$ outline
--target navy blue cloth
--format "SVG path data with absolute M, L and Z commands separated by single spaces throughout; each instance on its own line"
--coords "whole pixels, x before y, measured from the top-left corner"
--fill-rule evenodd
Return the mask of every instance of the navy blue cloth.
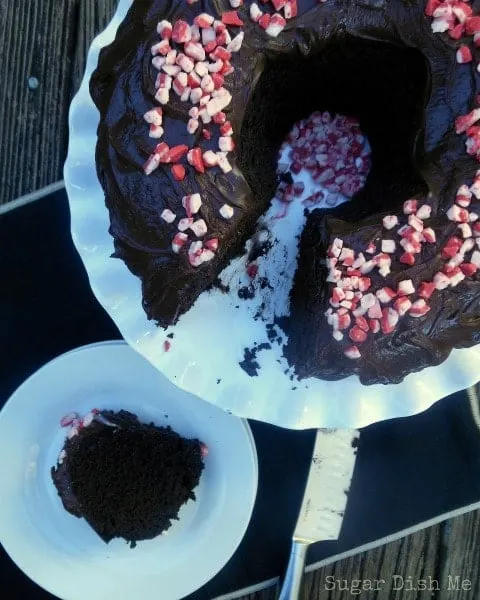
M 311 548 L 308 561 L 312 563 L 367 543 L 480 500 L 480 434 L 473 421 L 465 392 L 461 392 L 439 402 L 426 412 L 411 418 L 393 420 L 373 425 L 362 430 L 351 491 L 340 539 L 334 542 L 322 542 Z M 119 331 L 91 294 L 86 273 L 71 241 L 68 205 L 64 192 L 59 192 L 0 217 L 0 280 L 2 284 L 0 299 L 0 407 L 23 380 L 52 358 L 80 345 L 108 339 L 120 339 Z M 251 523 L 238 550 L 222 571 L 205 586 L 190 596 L 189 600 L 206 600 L 277 576 L 282 573 L 289 553 L 290 539 L 303 493 L 315 432 L 309 431 L 297 432 L 251 421 L 259 458 L 259 489 Z M 44 600 L 54 597 L 42 590 L 21 573 L 4 551 L 0 548 L 0 576 L 3 600 L 26 597 L 32 600 Z

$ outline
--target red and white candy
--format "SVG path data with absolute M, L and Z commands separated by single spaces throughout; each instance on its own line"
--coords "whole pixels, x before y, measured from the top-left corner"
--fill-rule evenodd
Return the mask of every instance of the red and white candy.
M 182 197 L 182 205 L 185 209 L 187 216 L 190 217 L 198 213 L 202 204 L 201 196 L 198 192 L 194 194 L 189 195 Z
M 176 215 L 169 209 L 164 209 L 161 214 L 161 218 L 166 222 L 170 224 L 174 222 L 176 218 Z
M 219 212 L 222 217 L 227 220 L 231 219 L 233 217 L 234 213 L 234 208 L 227 204 L 225 204 L 220 208 Z

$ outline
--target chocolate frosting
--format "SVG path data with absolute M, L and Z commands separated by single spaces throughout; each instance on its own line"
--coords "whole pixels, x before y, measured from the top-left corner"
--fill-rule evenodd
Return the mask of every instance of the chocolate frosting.
M 425 316 L 418 318 L 406 315 L 401 317 L 393 333 L 386 335 L 369 336 L 366 342 L 361 345 L 361 359 L 352 361 L 342 353 L 349 344 L 348 337 L 343 345 L 332 339 L 332 328 L 328 325 L 324 314 L 329 306 L 330 285 L 318 286 L 313 290 L 309 282 L 325 280 L 327 273 L 325 262 L 326 250 L 333 237 L 342 237 L 347 246 L 357 251 L 364 249 L 369 242 L 382 237 L 382 229 L 378 216 L 366 219 L 353 228 L 346 222 L 327 217 L 317 210 L 309 218 L 302 237 L 298 268 L 292 295 L 291 322 L 285 326 L 290 335 L 290 341 L 286 349 L 286 356 L 294 365 L 299 378 L 312 376 L 330 380 L 340 379 L 356 373 L 364 384 L 385 383 L 399 383 L 407 374 L 444 362 L 453 347 L 468 347 L 480 342 L 480 282 L 478 276 L 465 280 L 455 288 L 435 292 L 428 302 L 431 309 Z M 443 217 L 431 219 L 430 225 L 437 233 L 437 245 L 423 248 L 422 261 L 411 267 L 392 268 L 392 273 L 385 279 L 376 272 L 369 273 L 373 290 L 386 286 L 396 289 L 400 281 L 411 278 L 416 288 L 423 281 L 431 281 L 444 263 L 437 251 L 455 231 L 455 224 L 446 225 Z
M 364 190 L 329 219 L 317 211 L 310 216 L 301 243 L 298 272 L 292 294 L 291 321 L 285 325 L 291 340 L 285 354 L 300 377 L 313 376 L 337 379 L 356 372 L 364 383 L 397 382 L 407 373 L 445 360 L 451 348 L 480 342 L 479 275 L 454 289 L 436 293 L 429 315 L 420 319 L 404 318 L 393 335 L 378 337 L 362 346 L 362 359 L 353 362 L 343 356 L 342 346 L 333 341 L 324 314 L 329 302 L 323 262 L 329 236 L 342 233 L 352 248 L 380 232 L 381 210 L 398 211 L 402 201 L 414 194 L 432 193 L 437 210 L 439 243 L 456 228 L 444 218 L 459 185 L 471 181 L 477 165 L 465 152 L 464 138 L 454 133 L 453 120 L 470 110 L 478 79 L 473 65 L 456 65 L 454 40 L 433 33 L 424 12 L 424 0 L 359 0 L 355 2 L 299 0 L 299 14 L 277 38 L 271 38 L 248 18 L 248 3 L 238 11 L 245 23 L 243 47 L 231 59 L 236 72 L 225 80 L 225 87 L 232 93 L 232 102 L 225 111 L 233 126 L 237 150 L 228 156 L 234 170 L 225 175 L 216 167 L 200 175 L 188 166 L 185 181 L 176 183 L 167 164 L 147 177 L 141 168 L 157 142 L 148 137 L 142 115 L 153 106 L 155 71 L 151 64 L 150 47 L 159 40 L 155 25 L 164 18 L 172 22 L 182 18 L 191 23 L 202 11 L 217 17 L 230 8 L 227 2 L 200 1 L 190 5 L 183 1 L 136 0 L 119 29 L 115 41 L 101 52 L 98 67 L 91 80 L 91 94 L 100 112 L 97 151 L 97 167 L 109 210 L 116 257 L 123 259 L 132 272 L 142 279 L 144 311 L 162 327 L 174 323 L 195 301 L 251 236 L 257 219 L 265 210 L 275 190 L 275 156 L 284 135 L 299 116 L 303 117 L 308 97 L 313 96 L 311 110 L 325 108 L 315 105 L 315 95 L 296 87 L 294 100 L 286 103 L 303 74 L 303 66 L 336 45 L 363 42 L 374 52 L 382 52 L 378 44 L 421 54 L 426 67 L 425 88 L 417 91 L 416 101 L 420 110 L 418 122 L 408 124 L 413 133 L 395 155 L 396 137 L 391 138 L 392 156 L 386 164 L 372 142 L 374 167 Z M 178 256 L 172 252 L 171 241 L 176 232 L 176 224 L 168 224 L 159 216 L 166 207 L 182 217 L 181 196 L 199 191 L 204 201 L 199 213 L 209 226 L 207 238 L 218 237 L 220 247 L 213 261 L 192 268 L 184 247 Z M 169 144 L 201 145 L 204 150 L 217 147 L 218 135 L 208 142 L 186 132 L 189 105 L 178 101 L 173 93 L 164 111 L 164 140 Z M 422 256 L 422 265 L 392 273 L 391 280 L 412 278 L 416 284 L 435 271 L 439 256 Z M 287 91 L 284 77 L 275 79 L 279 92 L 267 84 L 276 64 L 281 64 L 293 78 Z M 235 208 L 234 218 L 226 222 L 217 211 L 226 201 Z M 391 111 L 392 130 L 402 136 L 403 123 L 397 121 L 397 112 Z M 347 70 L 337 74 L 336 79 L 347 81 L 356 74 Z M 404 162 L 408 163 L 409 177 L 403 175 Z M 329 87 L 329 79 L 317 85 Z
M 192 23 L 195 16 L 203 12 L 218 16 L 225 10 L 219 3 L 199 2 L 190 6 L 183 2 L 153 0 L 135 2 L 119 29 L 115 42 L 101 52 L 98 67 L 91 79 L 91 94 L 101 114 L 96 157 L 99 179 L 104 189 L 111 220 L 110 232 L 115 241 L 115 256 L 124 260 L 129 268 L 142 279 L 144 307 L 148 316 L 164 326 L 174 323 L 193 303 L 200 293 L 214 281 L 220 271 L 241 248 L 247 233 L 251 232 L 258 217 L 265 209 L 270 195 L 259 202 L 236 163 L 234 154 L 228 154 L 234 170 L 226 175 L 217 168 L 209 169 L 202 176 L 189 166 L 184 182 L 173 180 L 169 165 L 162 166 L 149 176 L 144 175 L 143 165 L 159 141 L 150 139 L 142 116 L 154 106 L 156 69 L 151 65 L 151 46 L 159 40 L 155 25 L 164 18 L 172 22 L 182 18 Z M 176 224 L 168 224 L 159 216 L 166 207 L 176 214 L 186 216 L 181 203 L 182 196 L 197 192 L 201 194 L 203 201 L 199 216 L 205 220 L 209 232 L 205 239 L 219 238 L 219 248 L 216 258 L 198 268 L 190 265 L 185 246 L 178 256 L 172 252 L 172 240 L 177 230 Z M 246 42 L 233 61 L 235 72 L 226 85 L 233 98 L 226 112 L 235 132 L 240 133 L 243 116 L 256 72 L 260 72 L 262 57 Z M 214 149 L 218 146 L 218 134 L 209 143 L 201 139 L 200 130 L 192 136 L 186 132 L 190 104 L 181 102 L 173 93 L 170 102 L 164 109 L 164 141 L 171 147 L 178 144 L 201 145 L 203 150 Z M 219 214 L 219 209 L 226 202 L 235 208 L 234 217 L 226 222 Z
M 291 316 L 285 327 L 291 337 L 284 353 L 300 378 L 311 376 L 334 380 L 357 374 L 363 384 L 398 383 L 408 374 L 443 362 L 454 348 L 468 347 L 480 342 L 480 279 L 478 273 L 462 282 L 457 287 L 435 292 L 429 301 L 430 312 L 420 318 L 402 316 L 394 332 L 387 335 L 370 336 L 361 346 L 361 358 L 353 361 L 344 355 L 345 347 L 352 343 L 347 338 L 342 344 L 332 339 L 332 330 L 325 317 L 333 284 L 325 284 L 327 273 L 325 262 L 327 248 L 335 237 L 342 237 L 345 245 L 357 251 L 364 251 L 369 242 L 386 236 L 382 226 L 383 212 L 361 219 L 363 215 L 354 201 L 348 206 L 342 206 L 333 217 L 320 210 L 314 211 L 309 217 L 301 239 L 299 261 L 291 299 Z M 365 12 L 365 19 L 353 20 L 350 32 L 356 36 L 369 33 L 373 37 L 420 49 L 427 62 L 430 77 L 428 101 L 423 111 L 424 122 L 419 129 L 413 150 L 414 163 L 431 193 L 427 196 L 421 186 L 393 202 L 382 199 L 385 208 L 400 216 L 401 224 L 407 223 L 400 206 L 411 195 L 434 207 L 429 225 L 437 234 L 437 244 L 423 247 L 421 258 L 412 268 L 398 262 L 400 248 L 393 256 L 391 274 L 385 279 L 376 272 L 370 274 L 373 290 L 387 285 L 395 290 L 400 280 L 411 279 L 416 289 L 422 281 L 431 281 L 444 264 L 439 252 L 450 236 L 456 234 L 456 224 L 448 220 L 445 214 L 452 204 L 457 188 L 464 183 L 471 184 L 478 165 L 465 151 L 465 137 L 455 134 L 454 119 L 470 111 L 477 88 L 478 78 L 472 65 L 457 65 L 455 55 L 455 41 L 431 32 L 429 19 L 424 16 L 424 2 L 389 2 L 376 4 L 378 10 Z M 470 208 L 478 214 L 480 203 L 474 197 Z M 365 200 L 361 192 L 355 200 Z M 369 206 L 375 202 L 369 198 Z

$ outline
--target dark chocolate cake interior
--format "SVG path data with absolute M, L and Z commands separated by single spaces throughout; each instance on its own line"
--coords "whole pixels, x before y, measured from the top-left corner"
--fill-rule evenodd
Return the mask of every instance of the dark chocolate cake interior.
M 77 517 L 84 517 L 106 543 L 116 537 L 124 538 L 134 547 L 137 541 L 154 538 L 171 527 L 172 521 L 178 519 L 179 508 L 190 499 L 195 500 L 194 490 L 197 486 L 203 469 L 201 443 L 195 439 L 184 439 L 170 428 L 140 423 L 136 416 L 126 411 L 114 412 L 102 411 L 102 417 L 116 426 L 106 425 L 96 421 L 80 430 L 79 434 L 65 442 L 66 459 L 52 470 L 52 477 L 66 509 Z

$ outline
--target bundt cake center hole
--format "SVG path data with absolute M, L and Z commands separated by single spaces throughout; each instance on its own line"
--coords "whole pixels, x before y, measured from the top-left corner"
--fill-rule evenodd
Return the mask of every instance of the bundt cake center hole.
M 277 164 L 279 148 L 296 123 L 314 113 L 326 111 L 358 119 L 362 131 L 370 143 L 372 165 L 365 184 L 354 196 L 345 217 L 355 219 L 384 210 L 392 210 L 408 197 L 427 192 L 427 187 L 420 174 L 416 154 L 416 143 L 421 135 L 429 87 L 429 71 L 423 55 L 417 50 L 388 43 L 343 36 L 332 40 L 307 57 L 298 54 L 269 58 L 247 107 L 239 145 L 239 164 L 258 199 L 265 203 L 275 194 Z

